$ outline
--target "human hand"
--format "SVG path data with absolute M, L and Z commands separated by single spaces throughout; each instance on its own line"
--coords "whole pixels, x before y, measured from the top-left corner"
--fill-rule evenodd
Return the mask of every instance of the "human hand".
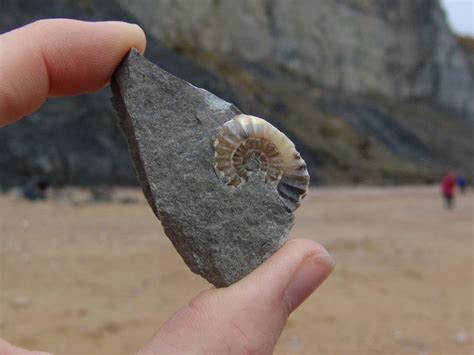
M 164 323 L 154 338 L 139 352 L 143 354 L 206 354 L 249 353 L 264 354 L 271 353 L 286 323 L 288 316 L 326 279 L 333 267 L 332 259 L 323 247 L 312 241 L 295 239 L 288 242 L 262 265 L 242 280 L 227 288 L 207 290 L 195 297 L 188 305 L 181 308 Z M 0 126 L 13 122 L 38 109 L 48 96 L 65 96 L 97 91 L 107 84 L 113 72 L 128 50 L 133 47 L 143 53 L 145 46 L 145 35 L 138 26 L 117 22 L 90 23 L 71 20 L 42 20 L 0 36 Z M 13 347 L 0 339 L 0 354 L 38 354 Z
M 13 122 L 37 110 L 44 102 L 48 96 L 69 96 L 98 91 L 108 83 L 115 69 L 131 47 L 136 47 L 142 54 L 146 44 L 144 32 L 137 26 L 121 22 L 87 22 L 64 19 L 53 20 L 41 20 L 6 33 L 0 36 L 0 126 Z

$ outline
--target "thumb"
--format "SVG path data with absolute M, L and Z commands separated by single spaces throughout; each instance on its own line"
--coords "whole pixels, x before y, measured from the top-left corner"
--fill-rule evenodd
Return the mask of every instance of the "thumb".
M 295 239 L 288 242 L 256 270 L 237 283 L 226 288 L 207 290 L 193 299 L 190 304 L 177 311 L 160 329 L 158 333 L 146 347 L 142 350 L 141 354 L 234 354 L 270 354 L 274 347 L 286 323 L 289 314 L 301 304 L 326 278 L 330 273 L 334 264 L 333 260 L 322 246 L 312 241 Z

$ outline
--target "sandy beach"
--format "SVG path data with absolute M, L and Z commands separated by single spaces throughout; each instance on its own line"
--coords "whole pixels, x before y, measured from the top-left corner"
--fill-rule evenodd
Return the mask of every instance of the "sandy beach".
M 291 316 L 275 350 L 279 354 L 473 354 L 473 274 L 474 192 L 459 196 L 453 210 L 443 209 L 437 186 L 389 188 L 329 188 L 312 190 L 296 214 L 296 224 L 291 233 L 291 238 L 309 238 L 322 243 L 337 258 L 336 270 L 323 286 Z M 88 192 L 81 190 L 63 191 L 45 202 L 31 203 L 12 193 L 0 195 L 0 335 L 8 341 L 26 348 L 50 351 L 55 353 L 100 354 L 133 353 L 149 339 L 172 312 L 210 285 L 203 279 L 189 271 L 166 237 L 139 190 L 121 189 L 114 192 L 112 201 L 100 203 L 89 201 Z

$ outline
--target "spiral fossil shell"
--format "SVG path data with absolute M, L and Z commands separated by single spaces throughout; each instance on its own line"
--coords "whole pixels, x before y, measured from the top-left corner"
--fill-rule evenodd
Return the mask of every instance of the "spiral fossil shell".
M 266 183 L 275 184 L 279 194 L 290 202 L 293 209 L 298 207 L 302 198 L 306 195 L 309 183 L 309 176 L 305 162 L 295 148 L 293 142 L 280 131 L 268 122 L 258 117 L 241 114 L 226 122 L 218 133 L 214 142 L 215 156 L 215 170 L 225 184 L 230 187 L 237 188 L 246 182 L 251 174 L 255 173 L 260 174 Z

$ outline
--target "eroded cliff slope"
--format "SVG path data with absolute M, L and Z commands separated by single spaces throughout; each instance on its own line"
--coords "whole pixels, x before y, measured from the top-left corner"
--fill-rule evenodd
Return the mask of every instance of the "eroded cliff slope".
M 295 140 L 309 166 L 314 183 L 338 183 L 342 182 L 389 183 L 432 181 L 447 167 L 469 172 L 474 151 L 472 136 L 474 124 L 474 92 L 473 75 L 469 68 L 469 58 L 452 35 L 438 2 L 433 0 L 249 0 L 149 0 L 127 1 L 3 0 L 0 15 L 0 30 L 4 31 L 42 17 L 71 17 L 83 19 L 123 19 L 141 24 L 148 35 L 147 57 L 167 70 L 234 102 L 244 112 L 265 117 Z M 42 109 L 25 120 L 0 130 L 0 184 L 7 186 L 23 183 L 33 176 L 43 176 L 57 184 L 132 184 L 136 182 L 125 144 L 116 126 L 116 119 L 108 102 L 109 93 L 105 91 L 96 95 L 50 101 Z

